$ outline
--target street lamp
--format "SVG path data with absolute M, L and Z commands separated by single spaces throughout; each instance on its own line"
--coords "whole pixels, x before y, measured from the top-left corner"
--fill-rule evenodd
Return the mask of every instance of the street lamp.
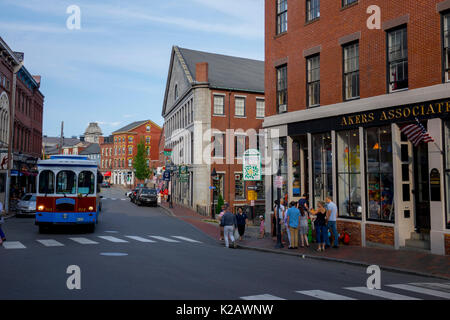
M 280 220 L 279 213 L 281 209 L 281 186 L 279 185 L 281 178 L 281 159 L 283 155 L 284 151 L 284 150 L 280 144 L 278 144 L 274 149 L 273 147 L 273 152 L 275 156 L 278 160 L 277 179 L 277 206 L 275 216 L 276 214 L 276 219 L 277 225 L 276 223 L 277 233 L 277 242 L 275 248 L 279 249 L 284 247 L 282 243 L 281 234 L 281 225 L 282 221 Z
M 213 189 L 213 199 L 211 211 L 211 218 L 214 219 L 215 217 L 215 210 L 214 206 L 215 200 L 215 190 Z M 213 186 L 214 188 L 214 181 L 218 174 L 217 173 L 215 168 L 213 168 L 211 175 L 213 182 Z

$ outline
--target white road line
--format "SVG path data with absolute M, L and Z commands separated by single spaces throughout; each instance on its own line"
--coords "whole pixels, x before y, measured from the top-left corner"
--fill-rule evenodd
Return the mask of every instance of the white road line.
M 49 240 L 35 240 L 38 242 L 42 244 L 47 247 L 55 247 L 64 246 L 63 244 L 57 241 L 52 239 L 47 239 Z
M 111 198 L 110 200 L 114 201 L 118 199 L 115 198 Z
M 71 240 L 80 244 L 86 245 L 90 245 L 97 244 L 99 243 L 86 238 L 68 238 Z
M 157 241 L 155 241 L 141 237 L 137 236 L 124 236 L 127 238 L 141 242 L 148 243 L 154 243 Z
M 444 298 L 446 299 L 450 299 L 450 293 L 448 293 L 440 291 L 409 285 L 403 284 L 395 284 L 393 285 L 387 285 L 390 287 L 414 292 L 427 295 Z
M 296 291 L 297 293 L 307 295 L 318 299 L 325 300 L 356 300 L 356 299 L 341 295 L 332 293 L 330 292 L 319 290 L 311 290 L 307 291 Z
M 127 201 L 127 199 L 121 199 L 121 201 Z
M 179 243 L 179 241 L 164 237 L 160 236 L 150 236 L 148 237 L 154 238 L 158 240 L 164 241 L 167 242 L 175 243 Z
M 99 238 L 115 243 L 128 243 L 128 241 L 120 239 L 115 237 L 109 236 L 98 236 Z
M 4 248 L 9 250 L 14 249 L 26 249 L 26 248 L 21 242 L 15 241 L 6 241 L 2 243 Z
M 410 283 L 410 285 L 412 285 L 426 288 L 439 290 L 443 290 L 447 292 L 450 292 L 450 283 Z
M 171 237 L 175 238 L 189 242 L 194 243 L 202 243 L 202 242 L 195 240 L 185 237 L 181 236 L 173 236 Z
M 264 294 L 260 295 L 256 295 L 252 296 L 242 297 L 239 299 L 246 300 L 282 300 L 287 300 L 282 298 L 268 294 Z
M 369 289 L 366 287 L 352 287 L 348 288 L 345 288 L 345 289 L 370 295 L 387 299 L 392 300 L 422 300 L 420 299 L 411 297 L 394 293 L 385 291 L 383 290 Z

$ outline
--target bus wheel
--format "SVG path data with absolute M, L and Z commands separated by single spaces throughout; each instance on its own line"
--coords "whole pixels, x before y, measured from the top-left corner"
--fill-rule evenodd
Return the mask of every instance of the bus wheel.
M 94 233 L 95 231 L 96 225 L 94 224 L 89 224 L 87 227 L 88 234 L 89 233 Z

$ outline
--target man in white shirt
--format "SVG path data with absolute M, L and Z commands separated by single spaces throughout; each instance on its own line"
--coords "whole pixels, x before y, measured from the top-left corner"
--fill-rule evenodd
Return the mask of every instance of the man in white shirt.
M 333 248 L 339 248 L 339 243 L 337 227 L 337 220 L 338 210 L 337 205 L 333 202 L 331 197 L 327 197 L 326 199 L 327 205 L 327 219 L 328 223 L 327 224 L 328 228 L 332 231 L 334 239 L 334 243 Z M 329 247 L 330 245 L 330 240 L 327 233 L 326 238 L 326 246 Z
M 4 221 L 3 217 L 4 213 L 3 204 L 0 200 L 0 244 L 4 241 L 6 241 L 6 238 L 4 233 L 1 227 L 1 226 Z

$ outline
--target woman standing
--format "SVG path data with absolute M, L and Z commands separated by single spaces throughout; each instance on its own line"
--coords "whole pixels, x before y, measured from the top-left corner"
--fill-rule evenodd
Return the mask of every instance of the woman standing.
M 314 223 L 315 224 L 317 243 L 318 241 L 318 247 L 317 251 L 325 251 L 325 247 L 326 237 L 328 232 L 327 228 L 326 215 L 325 203 L 323 201 L 319 201 L 317 204 L 317 210 L 311 209 L 310 212 L 312 215 L 316 216 L 316 219 Z
M 222 241 L 224 240 L 224 227 L 225 226 L 221 225 L 221 220 L 225 212 L 225 210 L 226 206 L 224 205 L 221 206 L 221 211 L 218 216 L 219 227 L 220 231 L 219 240 Z
M 308 212 L 306 211 L 304 207 L 299 205 L 300 215 L 300 224 L 299 229 L 301 244 L 302 249 L 305 245 L 306 242 L 306 247 L 309 247 L 308 236 Z
M 242 241 L 242 237 L 244 236 L 245 230 L 247 223 L 248 218 L 247 216 L 243 211 L 242 207 L 239 207 L 238 210 L 238 214 L 236 215 L 238 232 L 239 232 L 239 240 Z

